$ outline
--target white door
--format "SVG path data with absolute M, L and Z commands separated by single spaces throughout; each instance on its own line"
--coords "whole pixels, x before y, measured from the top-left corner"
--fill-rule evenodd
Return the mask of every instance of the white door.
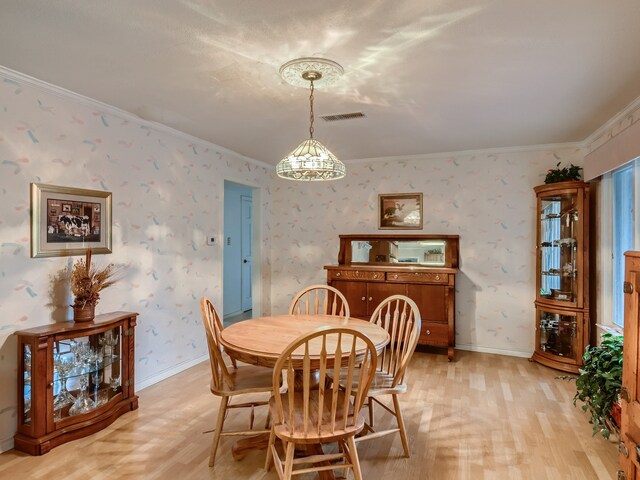
M 241 198 L 241 256 L 242 260 L 241 273 L 241 292 L 242 312 L 247 311 L 252 309 L 252 197 L 242 195 Z

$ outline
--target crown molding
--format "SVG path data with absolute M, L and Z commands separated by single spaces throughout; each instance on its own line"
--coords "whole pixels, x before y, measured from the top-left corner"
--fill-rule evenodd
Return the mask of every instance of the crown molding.
M 194 136 L 160 123 L 146 120 L 130 112 L 69 90 L 0 65 L 0 78 L 8 79 L 27 86 L 32 87 L 64 99 L 73 101 L 86 107 L 95 109 L 137 124 L 160 133 L 167 134 L 180 139 L 236 158 L 269 170 L 275 168 L 271 164 L 245 156 L 229 149 Z
M 586 147 L 585 142 L 568 142 L 566 143 L 544 144 L 528 146 L 502 147 L 483 149 L 467 150 L 426 154 L 422 154 L 399 156 L 378 157 L 359 159 L 345 160 L 345 164 L 361 164 L 374 162 L 393 161 L 434 160 L 444 159 L 452 157 L 468 156 L 493 155 L 511 153 L 533 152 L 566 149 L 582 149 Z
M 5 78 L 80 104 L 90 108 L 94 108 L 164 134 L 226 154 L 238 159 L 269 170 L 275 168 L 272 164 L 245 156 L 227 148 L 194 136 L 160 123 L 146 120 L 130 112 L 33 77 L 0 65 L 0 78 Z M 480 149 L 399 156 L 377 157 L 345 160 L 346 164 L 360 164 L 376 162 L 391 161 L 431 160 L 451 157 L 529 152 L 549 150 L 590 148 L 593 143 L 612 129 L 615 124 L 640 108 L 640 97 L 637 98 L 611 118 L 583 141 L 562 143 Z
M 585 139 L 584 142 L 585 146 L 591 151 L 591 146 L 604 135 L 610 132 L 616 124 L 640 108 L 640 96 L 639 96 L 617 113 L 600 127 Z

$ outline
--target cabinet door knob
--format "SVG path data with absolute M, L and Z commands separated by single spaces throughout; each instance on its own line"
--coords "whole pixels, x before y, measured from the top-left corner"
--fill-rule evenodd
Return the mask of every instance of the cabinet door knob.
M 369 297 L 369 298 L 370 303 L 373 299 L 372 297 Z
M 426 330 L 426 334 L 429 335 L 431 334 L 430 330 Z
M 367 298 L 363 296 L 361 299 L 363 301 L 367 300 L 365 299 Z

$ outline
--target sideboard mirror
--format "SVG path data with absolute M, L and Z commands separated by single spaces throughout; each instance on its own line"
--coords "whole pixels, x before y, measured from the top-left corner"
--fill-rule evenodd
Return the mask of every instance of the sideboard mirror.
M 401 265 L 421 267 L 444 268 L 458 268 L 458 237 L 453 235 L 449 236 L 423 235 L 341 235 L 341 245 L 339 257 L 339 264 L 346 264 Z

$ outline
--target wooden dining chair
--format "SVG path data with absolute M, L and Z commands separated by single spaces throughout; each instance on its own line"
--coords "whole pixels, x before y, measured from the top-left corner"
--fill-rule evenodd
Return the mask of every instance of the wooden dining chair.
M 326 285 L 312 285 L 297 293 L 290 306 L 289 311 L 289 315 L 300 315 L 304 314 L 315 315 L 327 315 L 340 316 L 345 318 L 349 318 L 350 314 L 349 306 L 345 297 L 340 291 L 333 287 Z
M 217 420 L 212 442 L 209 463 L 210 468 L 214 466 L 219 441 L 221 436 L 235 436 L 256 435 L 262 433 L 270 433 L 269 429 L 253 429 L 254 407 L 268 404 L 268 399 L 231 404 L 231 398 L 241 395 L 259 393 L 271 393 L 273 386 L 273 370 L 269 368 L 250 365 L 237 366 L 234 360 L 230 361 L 231 365 L 227 367 L 220 342 L 220 336 L 223 326 L 219 316 L 210 300 L 205 297 L 200 300 L 201 311 L 207 337 L 212 378 L 211 380 L 210 389 L 213 394 L 221 397 Z M 250 408 L 249 429 L 236 431 L 224 431 L 223 429 L 228 410 L 238 408 Z
M 356 480 L 362 479 L 354 437 L 363 429 L 365 421 L 360 411 L 376 368 L 377 356 L 375 348 L 370 339 L 360 332 L 347 328 L 322 327 L 314 332 L 300 336 L 287 347 L 275 365 L 273 379 L 273 395 L 269 403 L 273 422 L 269 443 L 269 448 L 280 479 L 289 479 L 294 475 L 317 471 L 352 468 Z M 337 441 L 341 452 L 326 455 L 322 450 L 322 444 Z M 279 373 L 284 370 L 289 388 L 285 394 L 278 391 Z M 281 440 L 285 448 L 285 461 L 281 460 L 275 446 L 275 436 Z M 342 387 L 330 380 L 341 373 L 341 364 L 346 373 Z M 294 458 L 295 446 L 306 446 L 307 457 Z M 269 469 L 271 460 L 268 456 L 265 468 Z M 320 352 L 313 356 L 310 352 Z M 355 375 L 357 367 L 360 375 Z
M 377 366 L 373 380 L 368 392 L 366 405 L 369 413 L 369 423 L 365 425 L 366 435 L 358 437 L 357 442 L 369 440 L 394 433 L 399 432 L 404 451 L 404 456 L 409 458 L 410 454 L 405 426 L 399 401 L 398 395 L 406 392 L 408 388 L 405 378 L 408 365 L 417 345 L 421 327 L 421 320 L 418 308 L 414 301 L 404 295 L 394 295 L 387 298 L 376 308 L 369 320 L 388 331 L 390 338 L 390 342 L 378 358 Z M 397 424 L 396 428 L 380 431 L 374 430 L 374 407 L 376 403 L 394 416 Z M 393 406 L 382 403 L 378 398 L 390 394 Z M 347 372 L 343 369 L 340 382 L 342 384 L 347 376 Z

